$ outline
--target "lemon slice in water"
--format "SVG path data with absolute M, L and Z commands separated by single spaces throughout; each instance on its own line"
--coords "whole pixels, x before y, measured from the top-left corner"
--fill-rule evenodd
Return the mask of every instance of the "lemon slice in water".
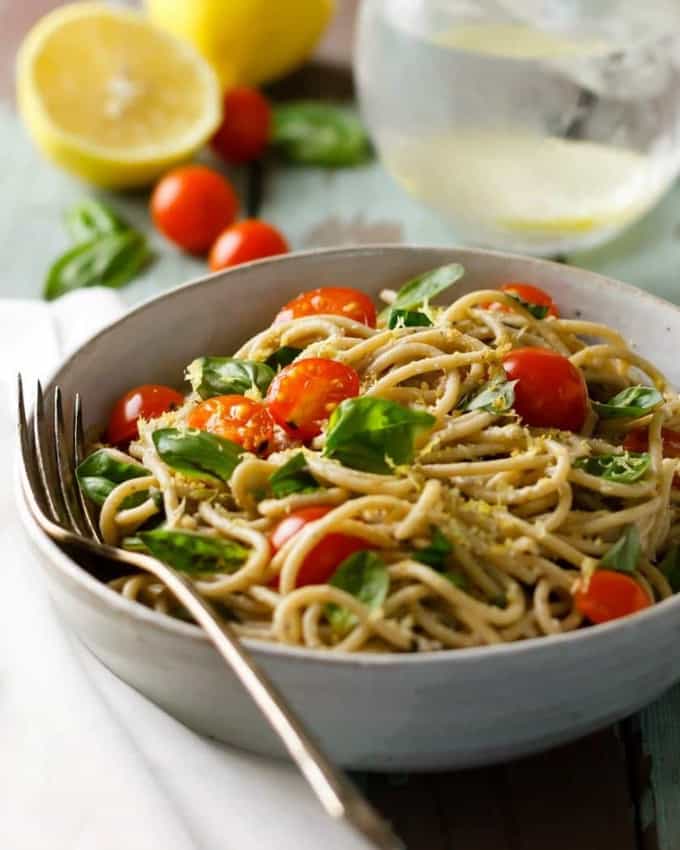
M 190 46 L 153 26 L 136 12 L 97 3 L 79 3 L 57 9 L 39 21 L 24 40 L 17 59 L 17 93 L 20 112 L 35 143 L 43 153 L 59 165 L 86 180 L 103 187 L 122 188 L 147 184 L 168 168 L 190 157 L 211 136 L 221 120 L 221 98 L 217 77 L 206 61 Z

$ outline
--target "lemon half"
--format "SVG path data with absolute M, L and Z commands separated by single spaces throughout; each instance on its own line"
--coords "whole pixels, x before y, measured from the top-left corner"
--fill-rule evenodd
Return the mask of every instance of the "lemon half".
M 123 188 L 147 184 L 174 165 L 189 158 L 210 137 L 221 121 L 221 95 L 218 79 L 209 65 L 191 46 L 156 28 L 136 12 L 97 3 L 81 3 L 58 8 L 38 22 L 22 42 L 17 59 L 17 95 L 20 112 L 36 145 L 51 160 L 80 177 L 102 187 Z

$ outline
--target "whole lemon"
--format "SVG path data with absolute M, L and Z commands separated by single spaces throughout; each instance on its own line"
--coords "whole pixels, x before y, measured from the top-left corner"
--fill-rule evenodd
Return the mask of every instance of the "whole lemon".
M 212 64 L 225 88 L 238 84 L 259 85 L 283 75 L 302 63 L 315 47 L 329 20 L 334 8 L 334 0 L 212 0 L 145 0 L 152 21 L 158 26 L 190 42 Z

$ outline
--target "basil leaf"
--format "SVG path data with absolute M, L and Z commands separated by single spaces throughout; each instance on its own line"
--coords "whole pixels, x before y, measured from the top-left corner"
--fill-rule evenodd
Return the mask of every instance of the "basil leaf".
M 659 391 L 651 387 L 637 385 L 629 387 L 620 392 L 604 403 L 593 401 L 593 407 L 599 416 L 604 419 L 617 418 L 637 418 L 647 413 L 663 402 L 663 397 Z
M 276 351 L 268 357 L 264 363 L 275 371 L 279 370 L 293 362 L 304 349 L 288 346 L 284 346 Z
M 202 357 L 193 361 L 187 368 L 187 375 L 194 391 L 198 393 L 202 399 L 231 394 L 244 395 L 248 390 L 256 388 L 263 397 L 274 376 L 273 368 L 263 363 L 226 357 Z
M 159 455 L 164 462 L 185 476 L 206 480 L 219 480 L 228 482 L 243 453 L 242 447 L 231 441 L 204 431 L 191 429 L 181 431 L 177 429 L 168 428 L 153 431 L 152 438 Z
M 388 328 L 391 329 L 404 327 L 425 326 L 432 326 L 432 322 L 428 316 L 423 312 L 403 309 L 391 309 L 388 318 Z
M 110 234 L 73 247 L 54 263 L 48 273 L 44 289 L 44 297 L 48 300 L 52 300 L 66 293 L 80 288 L 99 285 L 114 288 L 120 287 L 131 280 L 149 260 L 151 256 L 145 237 L 134 231 L 129 230 Z
M 639 532 L 636 525 L 629 525 L 619 539 L 600 560 L 600 567 L 626 573 L 632 573 L 636 570 L 641 553 L 641 548 Z
M 271 142 L 284 158 L 293 163 L 326 167 L 337 167 L 357 165 L 368 160 L 371 155 L 371 145 L 367 134 L 359 118 L 347 110 L 339 107 L 314 101 L 301 101 L 281 104 L 274 106 Z
M 270 485 L 274 496 L 278 499 L 283 498 L 295 493 L 307 493 L 320 489 L 320 486 L 308 470 L 304 454 L 299 452 L 291 458 L 270 477 Z
M 547 305 L 541 305 L 529 302 L 510 292 L 504 293 L 516 301 L 536 319 L 544 319 L 548 314 L 550 307 Z
M 625 451 L 619 454 L 606 454 L 577 459 L 574 464 L 575 468 L 582 469 L 589 474 L 608 480 L 621 483 L 634 483 L 644 476 L 651 464 L 650 454 Z
M 413 410 L 388 400 L 363 396 L 344 400 L 333 412 L 328 423 L 325 446 L 323 452 L 324 456 L 334 458 L 349 467 L 375 473 L 390 474 L 394 465 L 411 463 L 414 455 L 414 443 L 417 436 L 429 430 L 436 421 L 434 417 L 423 411 Z
M 436 527 L 432 527 L 431 532 L 432 535 L 430 544 L 422 549 L 414 550 L 413 555 L 414 559 L 422 563 L 430 566 L 439 571 L 443 571 L 449 557 L 453 551 L 453 546 L 445 535 Z
M 220 538 L 207 537 L 196 533 L 158 528 L 150 531 L 139 531 L 135 537 L 123 539 L 123 548 L 140 551 L 142 546 L 153 556 L 182 572 L 190 574 L 232 572 L 247 560 L 248 550 L 237 542 Z
M 515 397 L 514 388 L 518 381 L 493 380 L 484 385 L 480 391 L 475 395 L 464 398 L 459 405 L 459 409 L 466 411 L 481 410 L 498 415 L 504 414 L 510 411 L 514 405 Z
M 136 478 L 151 475 L 150 471 L 140 464 L 121 461 L 108 449 L 102 448 L 85 458 L 79 465 L 76 471 L 76 476 L 81 490 L 94 504 L 101 506 L 115 487 L 122 482 Z M 148 491 L 133 494 L 124 501 L 122 507 L 127 508 L 136 506 L 143 503 L 148 497 Z
M 382 606 L 389 590 L 390 582 L 388 570 L 382 559 L 374 551 L 362 550 L 351 555 L 342 562 L 328 583 L 354 596 L 374 611 Z M 344 634 L 357 623 L 357 617 L 347 609 L 329 602 L 324 611 L 334 631 Z
M 414 278 L 402 286 L 393 302 L 381 312 L 381 317 L 385 318 L 392 310 L 412 310 L 433 299 L 451 286 L 463 276 L 464 270 L 460 264 L 454 263 L 428 271 Z
M 466 575 L 459 571 L 447 571 L 442 573 L 442 576 L 448 580 L 452 584 L 459 589 L 465 591 L 469 590 L 470 584 Z
M 676 544 L 669 549 L 664 558 L 659 565 L 659 568 L 666 577 L 674 593 L 680 592 L 680 545 Z
M 76 244 L 90 241 L 98 237 L 131 229 L 124 221 L 105 204 L 91 199 L 87 199 L 74 205 L 66 212 L 65 221 L 67 229 L 71 237 Z

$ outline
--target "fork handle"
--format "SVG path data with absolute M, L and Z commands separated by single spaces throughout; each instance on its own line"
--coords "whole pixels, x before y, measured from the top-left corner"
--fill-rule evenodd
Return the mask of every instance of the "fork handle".
M 334 767 L 310 735 L 265 673 L 261 670 L 229 625 L 220 617 L 210 603 L 201 596 L 184 576 L 165 564 L 147 555 L 108 547 L 98 547 L 99 553 L 105 548 L 112 559 L 134 565 L 155 575 L 190 613 L 205 632 L 229 667 L 257 705 L 267 722 L 280 739 L 328 814 L 337 820 L 344 819 L 375 848 L 382 850 L 404 850 L 404 846 L 388 824 L 365 799 L 343 773 Z

